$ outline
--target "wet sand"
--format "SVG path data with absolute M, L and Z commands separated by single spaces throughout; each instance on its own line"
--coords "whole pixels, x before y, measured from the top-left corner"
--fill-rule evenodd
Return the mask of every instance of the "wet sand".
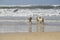
M 0 34 L 0 40 L 60 40 L 60 32 L 27 32 L 23 33 L 10 33 Z
M 24 21 L 24 20 L 2 20 L 0 21 L 0 33 L 10 33 L 13 32 L 14 33 L 14 32 L 29 32 L 29 27 L 33 27 L 31 28 L 32 29 L 32 32 L 37 32 L 37 27 L 39 32 L 42 32 L 39 30 L 39 27 L 42 27 L 43 28 L 43 26 L 44 26 L 44 32 L 60 32 L 60 22 L 44 22 L 44 25 L 43 24 L 39 24 L 37 25 L 37 22 L 36 21 L 32 21 L 31 25 L 29 25 L 29 23 L 27 21 Z M 38 26 L 38 27 L 37 26 Z M 43 31 L 43 30 L 42 31 Z
M 5 21 L 3 20 L 0 22 L 0 40 L 60 40 L 60 23 L 57 23 L 55 22 L 55 23 L 44 22 L 44 25 L 41 24 L 41 25 L 39 24 L 37 25 L 37 23 L 36 22 L 32 22 L 32 24 L 30 26 L 28 24 L 26 21 L 21 21 L 21 20 L 20 21 L 15 21 L 13 20 L 13 23 L 12 20 L 7 21 L 6 20 Z M 44 26 L 44 32 L 40 32 L 39 27 L 41 27 Z M 32 32 L 30 32 L 28 30 L 29 27 L 32 27 Z M 36 28 L 38 27 L 38 32 L 36 31 L 37 29 Z M 21 32 L 21 31 L 23 31 Z M 29 27 L 28 27 L 29 26 Z M 27 31 L 27 32 L 26 32 Z M 55 31 L 55 32 L 54 31 Z M 57 31 L 57 32 L 56 32 Z M 59 31 L 59 32 L 58 32 Z

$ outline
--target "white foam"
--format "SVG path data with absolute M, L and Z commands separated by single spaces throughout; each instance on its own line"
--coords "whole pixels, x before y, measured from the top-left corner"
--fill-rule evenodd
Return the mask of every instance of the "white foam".
M 0 9 L 0 16 L 33 16 L 35 14 L 43 16 L 47 16 L 50 15 L 48 16 L 56 15 L 56 16 L 60 15 L 59 12 L 60 14 L 60 9 L 19 9 L 15 12 L 13 11 L 17 9 L 16 8 L 14 9 Z

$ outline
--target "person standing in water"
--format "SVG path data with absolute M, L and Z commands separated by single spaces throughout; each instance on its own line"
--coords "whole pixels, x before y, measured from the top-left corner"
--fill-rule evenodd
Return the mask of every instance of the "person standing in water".
M 44 18 L 40 17 L 38 17 L 36 18 L 37 22 L 42 23 L 44 23 Z
M 32 20 L 32 17 L 29 17 L 28 20 L 30 24 Z
M 37 22 L 37 32 L 44 32 L 44 25 L 43 27 L 44 23 L 44 18 L 40 17 L 38 17 L 36 18 Z
M 29 28 L 28 31 L 31 32 L 32 32 L 32 28 L 31 25 L 32 21 L 32 17 L 29 17 L 28 20 L 29 26 L 28 24 Z

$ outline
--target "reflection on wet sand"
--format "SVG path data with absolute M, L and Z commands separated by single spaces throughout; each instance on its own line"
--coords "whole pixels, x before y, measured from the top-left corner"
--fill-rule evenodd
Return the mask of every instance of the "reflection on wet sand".
M 0 33 L 8 33 L 21 32 L 60 32 L 60 22 L 55 21 L 57 22 L 46 22 L 46 20 L 44 20 L 44 24 L 42 23 L 40 23 L 35 20 L 31 20 L 31 22 L 28 22 L 28 20 L 18 20 L 14 21 L 16 20 L 10 20 L 12 21 L 8 20 L 9 21 L 5 20 L 1 21 L 0 19 Z M 52 21 L 54 21 L 53 19 Z
M 44 25 L 43 27 L 44 23 L 44 19 L 42 17 L 38 17 L 36 18 L 37 22 L 36 21 L 37 25 L 36 28 L 37 30 L 35 31 L 40 32 L 44 32 Z M 32 18 L 33 17 L 29 17 L 28 20 L 28 31 L 31 32 L 32 32 L 32 20 L 31 22 Z
M 37 26 L 37 32 L 44 32 L 44 24 L 43 23 L 39 23 L 38 21 Z
M 37 28 L 36 32 L 44 32 L 44 24 L 43 23 L 39 23 L 39 21 L 36 25 L 36 30 Z M 31 32 L 32 32 L 32 23 L 28 23 L 28 31 Z
M 32 27 L 31 21 L 28 25 L 28 31 L 31 32 L 32 32 L 32 28 L 31 25 Z

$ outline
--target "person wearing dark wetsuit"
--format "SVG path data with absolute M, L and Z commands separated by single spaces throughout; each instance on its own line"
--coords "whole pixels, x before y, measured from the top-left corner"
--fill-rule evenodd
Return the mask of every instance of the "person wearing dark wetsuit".
M 29 25 L 27 26 L 29 26 L 28 29 L 29 27 L 28 31 L 31 32 L 32 32 L 31 22 L 32 18 L 33 17 L 29 17 L 28 20 Z
M 32 18 L 33 17 L 29 17 L 28 19 L 30 23 L 32 19 Z

